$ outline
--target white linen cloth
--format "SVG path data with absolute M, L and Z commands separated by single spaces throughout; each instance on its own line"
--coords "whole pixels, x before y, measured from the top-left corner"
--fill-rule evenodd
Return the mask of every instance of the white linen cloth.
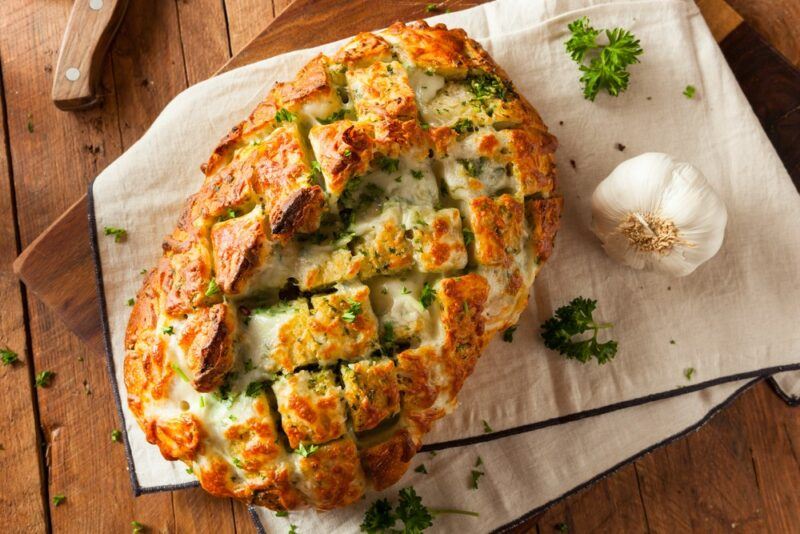
M 745 378 L 800 368 L 800 289 L 796 281 L 800 262 L 800 197 L 746 101 L 696 6 L 690 0 L 542 0 L 499 0 L 493 3 L 432 19 L 463 28 L 482 43 L 536 108 L 561 142 L 557 155 L 565 208 L 554 254 L 538 279 L 512 345 L 496 340 L 487 350 L 460 395 L 461 407 L 438 425 L 425 442 L 437 448 L 455 440 L 492 440 L 474 447 L 494 464 L 477 493 L 452 482 L 459 454 L 474 456 L 471 447 L 452 448 L 453 466 L 424 478 L 431 495 L 448 496 L 447 505 L 480 509 L 480 529 L 499 526 L 692 424 L 731 394 Z M 141 285 L 140 269 L 156 264 L 162 238 L 171 230 L 184 199 L 203 183 L 198 167 L 229 128 L 247 115 L 275 81 L 291 79 L 301 65 L 321 50 L 332 54 L 340 42 L 314 49 L 296 51 L 232 71 L 187 89 L 169 104 L 142 139 L 103 172 L 91 189 L 113 370 L 124 406 L 122 338 L 130 309 L 125 303 Z M 730 216 L 725 241 L 718 255 L 687 278 L 673 280 L 619 266 L 606 257 L 589 228 L 589 199 L 596 184 L 623 160 L 647 151 L 667 152 L 700 168 L 725 201 Z M 617 99 L 601 94 L 594 103 L 582 99 L 577 67 L 564 51 L 568 23 L 585 14 L 597 28 L 627 27 L 642 41 L 642 63 L 631 67 L 632 87 Z M 620 349 L 615 361 L 605 366 L 567 361 L 544 347 L 538 333 L 541 322 L 577 294 L 598 299 L 601 319 L 612 321 Z M 164 462 L 156 448 L 148 444 L 126 407 L 122 407 L 134 485 L 138 491 L 165 489 L 191 481 L 182 464 Z M 349 512 L 292 514 L 293 523 L 348 528 L 359 523 L 358 506 Z M 559 452 L 574 446 L 574 457 L 586 452 L 584 439 L 604 446 L 583 461 L 559 460 Z M 104 226 L 126 227 L 129 239 L 122 245 L 102 235 Z M 531 430 L 620 408 L 625 410 L 543 430 Z M 628 406 L 706 388 L 710 390 L 634 408 Z M 612 434 L 618 426 L 638 429 L 604 441 L 592 437 Z M 694 100 L 681 95 L 688 83 L 698 88 Z M 528 450 L 527 462 L 503 462 Z M 494 433 L 484 435 L 483 419 L 490 423 Z M 683 374 L 688 367 L 696 370 L 690 381 Z

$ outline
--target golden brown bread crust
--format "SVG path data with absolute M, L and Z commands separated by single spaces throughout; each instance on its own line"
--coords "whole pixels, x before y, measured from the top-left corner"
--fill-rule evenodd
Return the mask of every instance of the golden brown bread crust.
M 324 511 L 358 501 L 368 487 L 380 490 L 399 481 L 432 425 L 456 407 L 458 394 L 492 335 L 518 321 L 536 272 L 551 253 L 564 199 L 556 193 L 555 141 L 537 113 L 484 50 L 461 30 L 419 23 L 393 25 L 379 34 L 361 33 L 330 58 L 320 55 L 309 62 L 290 83 L 277 83 L 249 117 L 229 131 L 202 167 L 206 182 L 187 202 L 173 231 L 163 240 L 163 256 L 145 278 L 126 327 L 124 376 L 130 408 L 150 442 L 157 445 L 166 459 L 187 462 L 207 492 L 279 510 L 313 507 Z

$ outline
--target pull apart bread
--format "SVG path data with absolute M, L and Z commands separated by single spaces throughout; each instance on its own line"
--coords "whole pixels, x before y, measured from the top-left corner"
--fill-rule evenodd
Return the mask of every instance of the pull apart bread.
M 517 323 L 536 273 L 551 253 L 563 203 L 555 184 L 554 139 L 537 113 L 485 51 L 462 30 L 418 23 L 396 23 L 381 33 L 361 33 L 332 57 L 321 55 L 310 61 L 291 83 L 278 83 L 245 121 L 231 129 L 202 168 L 206 178 L 201 189 L 188 200 L 174 230 L 163 242 L 163 258 L 148 274 L 134 306 L 126 332 L 125 380 L 130 408 L 150 442 L 157 445 L 165 458 L 186 462 L 207 492 L 278 510 L 312 507 L 322 510 L 345 506 L 361 498 L 366 488 L 383 489 L 399 480 L 432 424 L 456 407 L 458 393 L 491 336 Z

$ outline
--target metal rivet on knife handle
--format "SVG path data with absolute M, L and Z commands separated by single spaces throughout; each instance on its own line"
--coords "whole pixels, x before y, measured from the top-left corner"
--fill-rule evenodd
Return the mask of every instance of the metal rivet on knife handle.
M 59 56 L 53 79 L 52 98 L 57 107 L 63 110 L 73 110 L 87 108 L 103 100 L 97 91 L 102 71 L 103 60 L 113 37 L 123 17 L 128 0 L 76 0 L 72 8 L 60 49 Z

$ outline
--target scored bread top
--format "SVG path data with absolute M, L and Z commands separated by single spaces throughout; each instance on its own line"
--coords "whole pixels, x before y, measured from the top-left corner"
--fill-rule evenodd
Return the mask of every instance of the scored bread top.
M 311 507 L 323 510 L 348 505 L 361 497 L 367 487 L 383 489 L 400 479 L 432 423 L 454 409 L 458 393 L 491 336 L 517 323 L 536 274 L 552 250 L 563 200 L 556 192 L 555 141 L 537 113 L 478 43 L 461 30 L 418 23 L 396 23 L 380 33 L 361 33 L 331 57 L 316 56 L 288 83 L 278 83 L 248 117 L 228 133 L 202 167 L 206 182 L 187 202 L 172 233 L 163 242 L 163 258 L 147 274 L 128 323 L 124 374 L 129 406 L 146 435 L 167 459 L 184 461 L 207 491 L 278 510 Z

